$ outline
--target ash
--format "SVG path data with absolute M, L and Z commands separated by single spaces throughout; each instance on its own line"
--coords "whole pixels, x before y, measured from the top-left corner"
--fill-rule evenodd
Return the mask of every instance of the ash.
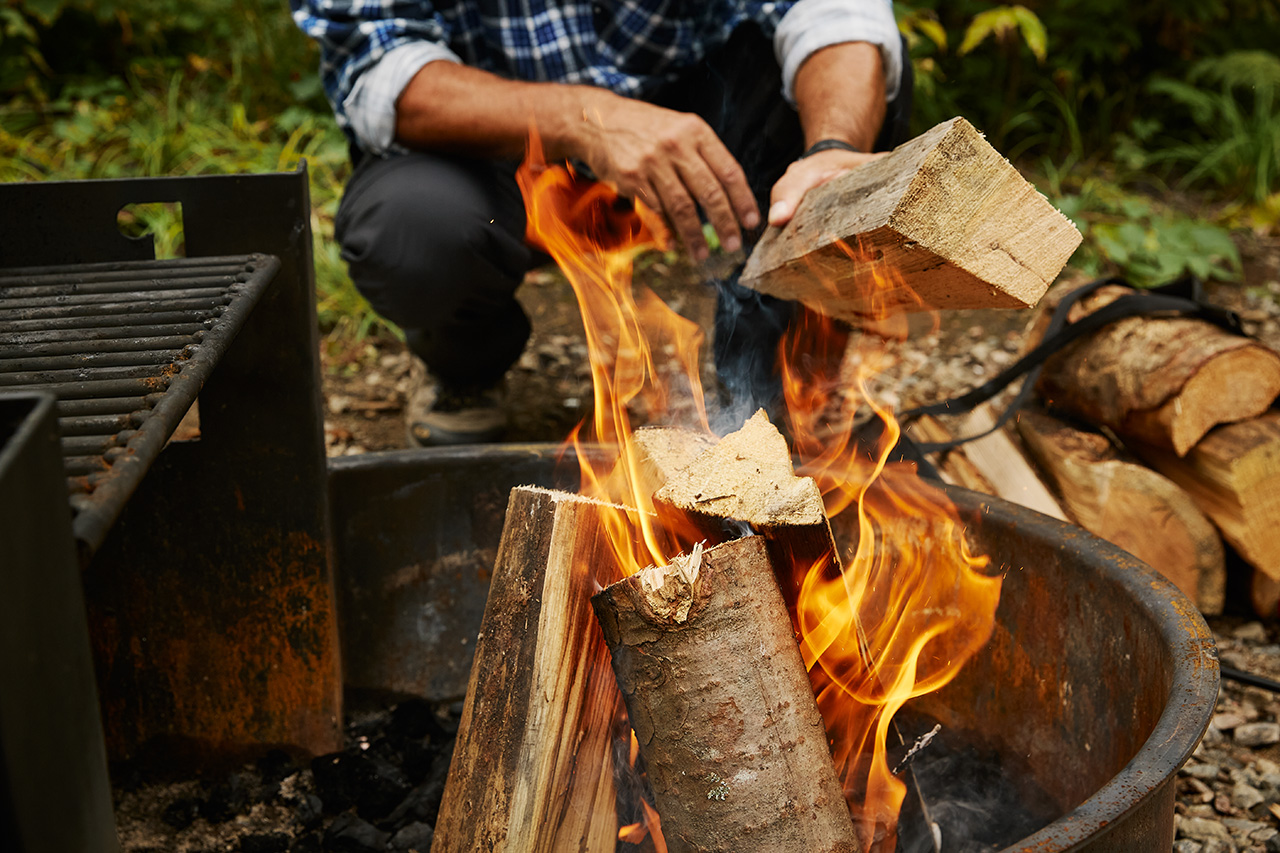
M 983 853 L 1000 850 L 1037 831 L 1058 816 L 1050 798 L 1029 779 L 1004 767 L 998 753 L 979 750 L 962 742 L 957 734 L 944 729 L 927 748 L 923 749 L 912 764 L 921 796 L 933 821 L 941 828 L 942 853 Z M 911 847 L 900 846 L 900 853 L 931 853 L 932 845 L 917 844 Z
M 342 751 L 300 762 L 278 750 L 232 773 L 174 780 L 171 767 L 165 779 L 157 772 L 125 767 L 112 768 L 118 828 L 123 853 L 212 853 L 217 850 L 244 853 L 339 853 L 428 853 L 454 743 L 462 703 L 439 707 L 416 699 L 392 707 L 347 714 L 346 746 Z

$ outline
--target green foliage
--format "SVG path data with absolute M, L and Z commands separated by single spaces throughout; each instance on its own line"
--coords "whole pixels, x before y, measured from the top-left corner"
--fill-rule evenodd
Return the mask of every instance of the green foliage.
M 1072 259 L 1073 265 L 1092 277 L 1116 271 L 1140 287 L 1160 285 L 1188 272 L 1205 279 L 1237 281 L 1241 272 L 1241 258 L 1227 228 L 1169 209 L 1103 178 L 1091 175 L 1067 189 L 1052 173 L 1049 180 L 1051 201 L 1081 229 L 1085 241 Z
M 1169 99 L 1184 110 L 1193 126 L 1182 126 L 1145 159 L 1145 165 L 1174 164 L 1183 168 L 1182 186 L 1209 185 L 1248 195 L 1252 201 L 1261 203 L 1280 186 L 1280 111 L 1275 98 L 1280 90 L 1280 57 L 1264 51 L 1242 51 L 1200 61 L 1192 65 L 1185 81 L 1156 76 L 1148 85 L 1149 92 Z
M 1047 53 L 1047 33 L 1043 24 L 1034 12 L 1021 5 L 997 7 L 977 14 L 967 28 L 957 54 L 964 57 L 990 36 L 1001 42 L 1006 42 L 1019 32 L 1022 40 L 1039 62 L 1045 61 Z

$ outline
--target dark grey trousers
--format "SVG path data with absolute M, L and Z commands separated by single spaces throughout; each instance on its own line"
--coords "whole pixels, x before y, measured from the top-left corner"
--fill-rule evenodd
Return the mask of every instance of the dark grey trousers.
M 547 260 L 524 243 L 525 213 L 514 175 L 516 164 L 416 153 L 385 157 L 362 156 L 348 185 L 336 218 L 336 235 L 354 282 L 378 313 L 402 327 L 410 347 L 444 383 L 459 387 L 485 386 L 497 381 L 522 353 L 530 332 L 529 322 L 514 296 L 525 272 Z M 700 65 L 645 100 L 704 117 L 743 167 L 763 215 L 772 186 L 802 151 L 803 137 L 796 112 L 781 97 L 781 77 L 770 42 L 753 26 L 745 26 Z M 738 405 L 771 405 L 779 394 L 774 360 L 779 340 L 794 311 L 793 305 L 742 288 L 733 281 L 720 283 L 714 347 L 720 380 Z M 899 98 L 892 104 L 877 148 L 890 147 L 906 138 L 911 82 L 908 67 Z

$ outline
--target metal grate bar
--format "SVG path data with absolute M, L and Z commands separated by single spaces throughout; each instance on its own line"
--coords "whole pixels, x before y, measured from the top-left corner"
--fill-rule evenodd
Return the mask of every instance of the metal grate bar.
M 55 342 L 0 346 L 0 360 L 7 359 L 17 360 L 35 357 L 49 357 L 66 355 L 91 357 L 97 354 L 143 351 L 157 349 L 170 349 L 179 350 L 192 343 L 196 343 L 202 338 L 204 330 L 201 328 L 188 335 L 113 338 L 99 341 L 87 341 L 81 336 L 71 340 Z
M 195 399 L 208 376 L 279 269 L 279 260 L 268 255 L 240 256 L 0 270 L 0 386 L 49 391 L 57 397 L 64 461 L 75 514 L 74 531 L 90 552 L 96 550 L 125 503 Z

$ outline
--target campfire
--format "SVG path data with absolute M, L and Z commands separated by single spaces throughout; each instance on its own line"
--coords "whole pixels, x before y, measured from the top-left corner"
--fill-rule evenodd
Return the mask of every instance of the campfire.
M 786 407 L 776 425 L 760 410 L 721 439 L 712 429 L 699 373 L 700 331 L 650 292 L 632 289 L 631 262 L 665 239 L 657 215 L 564 167 L 544 164 L 535 138 L 520 174 L 532 238 L 555 259 L 575 289 L 586 330 L 594 387 L 594 418 L 571 438 L 582 468 L 579 494 L 520 487 L 512 493 L 433 850 L 461 852 L 519 841 L 519 850 L 611 850 L 619 840 L 673 850 L 893 851 L 910 762 L 889 762 L 889 749 L 903 746 L 893 719 L 907 701 L 945 686 L 992 634 L 1001 586 L 1000 572 L 969 546 L 962 521 L 944 493 L 919 478 L 910 464 L 888 462 L 900 432 L 889 408 L 868 397 L 862 377 L 840 372 L 847 334 L 821 312 L 879 322 L 909 307 L 939 305 L 947 281 L 979 282 L 956 258 L 925 262 L 926 293 L 916 295 L 899 268 L 904 251 L 918 264 L 930 244 L 884 225 L 920 194 L 874 195 L 866 216 L 845 215 L 845 239 L 818 233 L 812 253 L 797 250 L 817 220 L 802 209 L 792 230 L 768 236 L 747 268 L 758 289 L 776 292 L 798 281 L 807 306 L 781 345 Z M 941 149 L 974 144 L 965 128 L 950 122 L 874 166 L 929 174 Z M 859 414 L 882 422 L 881 438 L 869 451 L 852 439 Z M 674 353 L 681 369 L 673 378 L 657 370 L 657 352 Z M 851 541 L 837 543 L 830 519 L 850 514 Z M 664 426 L 633 429 L 633 410 Z M 875 369 L 875 350 L 860 353 L 859 370 Z M 1012 288 L 990 290 L 997 304 L 1009 304 Z M 692 423 L 675 423 L 674 412 L 693 412 Z

